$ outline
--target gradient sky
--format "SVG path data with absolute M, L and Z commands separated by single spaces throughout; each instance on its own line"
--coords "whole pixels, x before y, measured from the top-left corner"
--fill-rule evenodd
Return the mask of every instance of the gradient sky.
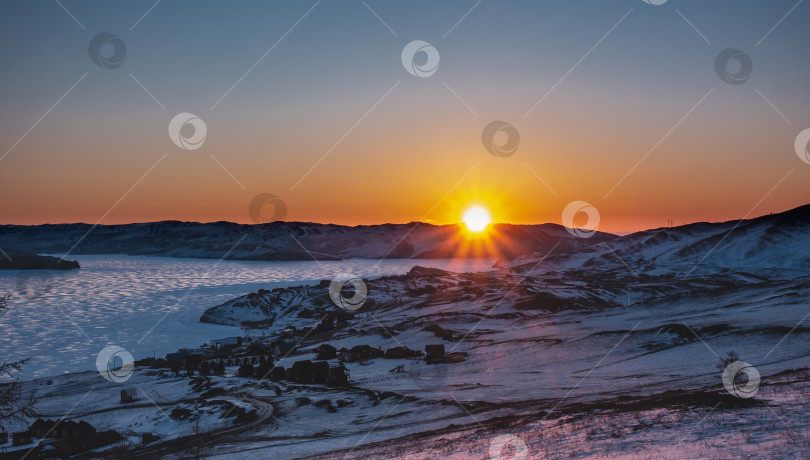
M 639 0 L 477 1 L 366 1 L 330 1 L 322 1 L 294 27 L 316 1 L 249 2 L 161 1 L 133 27 L 155 1 L 122 2 L 54 1 L 7 0 L 0 2 L 0 156 L 0 223 L 29 224 L 68 222 L 113 223 L 165 220 L 250 222 L 247 205 L 257 193 L 274 193 L 286 202 L 288 220 L 359 224 L 420 221 L 455 223 L 470 203 L 487 205 L 496 221 L 519 223 L 559 222 L 564 206 L 575 199 L 591 203 L 601 214 L 600 230 L 620 232 L 686 222 L 727 220 L 779 211 L 810 202 L 810 166 L 800 161 L 793 148 L 797 133 L 810 126 L 809 3 L 796 0 L 671 0 L 657 7 Z M 200 150 L 182 150 L 173 144 L 166 130 L 170 119 L 179 112 L 193 112 L 205 121 L 209 134 Z M 438 71 L 430 78 L 413 77 L 403 69 L 399 53 L 411 40 L 427 40 L 441 53 Z M 481 130 L 492 120 L 506 120 L 520 131 L 520 145 L 513 157 L 501 158 L 488 154 L 481 142 Z M 116 34 L 127 44 L 126 61 L 116 70 L 101 69 L 88 58 L 88 42 L 101 31 Z M 714 71 L 715 56 L 730 46 L 746 52 L 754 63 L 752 77 L 743 85 L 727 85 Z

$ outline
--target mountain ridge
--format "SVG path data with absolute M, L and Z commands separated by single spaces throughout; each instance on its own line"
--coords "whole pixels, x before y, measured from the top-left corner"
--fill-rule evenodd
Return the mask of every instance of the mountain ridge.
M 785 211 L 746 219 L 721 222 L 697 222 L 674 227 L 662 227 L 639 231 L 621 236 L 597 231 L 590 238 L 578 238 L 564 226 L 554 223 L 526 224 L 493 223 L 485 234 L 473 237 L 463 229 L 463 224 L 436 224 L 416 222 L 405 224 L 347 225 L 281 221 L 259 224 L 242 224 L 225 221 L 203 223 L 177 220 L 111 225 L 72 224 L 0 225 L 0 247 L 10 247 L 21 252 L 44 254 L 57 254 L 69 251 L 74 254 L 119 254 L 238 260 L 339 260 L 344 259 L 484 257 L 498 258 L 500 263 L 520 270 L 522 266 L 542 258 L 558 269 L 587 269 L 589 264 L 608 263 L 607 259 L 631 269 L 647 270 L 659 265 L 670 268 L 681 265 L 670 259 L 690 259 L 696 267 L 717 250 L 727 258 L 720 265 L 727 264 L 732 259 L 750 258 L 754 252 L 771 251 L 770 263 L 777 267 L 776 259 L 784 256 L 782 240 L 795 240 L 801 252 L 801 241 L 810 244 L 810 203 Z M 733 255 L 728 239 L 732 233 L 751 236 L 743 251 L 736 247 Z M 651 247 L 659 248 L 656 254 L 649 254 Z M 810 262 L 802 260 L 801 267 Z
M 239 260 L 337 260 L 351 258 L 415 258 L 494 257 L 510 259 L 518 256 L 539 253 L 557 245 L 567 250 L 579 248 L 594 242 L 614 239 L 615 235 L 597 232 L 590 242 L 575 237 L 558 224 L 519 225 L 507 224 L 492 224 L 488 232 L 480 236 L 469 235 L 460 224 L 438 225 L 424 223 L 347 226 L 298 222 L 276 222 L 261 224 L 238 224 L 229 222 L 201 223 L 173 221 L 147 223 L 91 226 L 87 224 L 43 224 L 35 226 L 0 225 L 0 247 L 12 247 L 34 253 L 59 254 L 72 249 L 71 254 L 120 254 Z

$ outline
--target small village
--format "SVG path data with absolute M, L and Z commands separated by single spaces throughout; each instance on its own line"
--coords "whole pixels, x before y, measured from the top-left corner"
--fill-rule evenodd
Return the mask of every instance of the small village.
M 385 350 L 367 345 L 337 348 L 331 345 L 307 338 L 315 330 L 308 327 L 296 332 L 295 327 L 288 327 L 274 341 L 263 337 L 229 337 L 214 339 L 198 348 L 190 349 L 186 348 L 167 354 L 162 358 L 145 358 L 134 361 L 134 369 L 159 371 L 162 375 L 196 379 L 215 377 L 270 381 L 333 387 L 347 387 L 352 385 L 351 375 L 345 364 L 367 365 L 374 360 L 408 360 L 421 362 L 425 365 L 461 363 L 467 355 L 463 352 L 446 353 L 444 344 L 426 344 L 423 351 L 397 346 Z M 97 453 L 115 451 L 126 452 L 125 439 L 133 436 L 139 438 L 141 447 L 159 443 L 163 437 L 162 433 L 104 430 L 99 430 L 84 420 L 56 420 L 37 418 L 26 430 L 10 433 L 0 433 L 0 459 L 22 458 L 29 451 L 38 458 L 66 458 L 78 455 L 92 457 Z M 120 390 L 120 405 L 134 404 L 142 399 L 137 388 L 124 386 Z M 391 373 L 406 373 L 403 363 L 390 368 Z M 277 364 L 281 360 L 293 363 L 287 367 Z M 313 359 L 294 359 L 307 354 Z M 24 446 L 28 449 L 13 449 Z

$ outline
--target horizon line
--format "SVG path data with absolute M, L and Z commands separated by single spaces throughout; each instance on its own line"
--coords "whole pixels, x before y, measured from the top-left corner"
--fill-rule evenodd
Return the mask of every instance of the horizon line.
M 423 224 L 438 227 L 465 225 L 461 222 L 440 224 L 422 221 L 413 221 L 401 223 L 388 222 L 376 224 L 359 224 L 353 225 L 307 221 L 281 220 L 259 223 L 243 223 L 225 220 L 207 221 L 198 221 L 169 219 L 165 220 L 119 223 L 115 224 L 93 224 L 85 222 L 73 222 L 25 224 L 2 223 L 1 226 L 33 227 L 51 225 L 55 226 L 62 225 L 119 226 L 153 224 L 173 222 L 191 224 L 217 224 L 221 223 L 245 226 L 256 226 L 274 224 L 305 224 L 351 228 L 393 225 L 419 225 Z M 611 232 L 596 230 L 601 233 L 610 234 L 621 236 L 629 234 L 665 228 L 675 228 L 698 224 L 716 224 L 737 221 L 749 221 L 775 214 L 771 211 L 754 217 L 719 221 L 699 221 L 687 222 L 679 225 L 652 227 L 639 230 Z M 527 224 L 520 224 L 505 222 L 491 222 L 489 226 L 505 225 L 523 227 L 550 225 L 566 228 L 563 224 L 555 222 L 547 222 Z M 810 206 L 810 202 L 802 205 L 776 212 L 778 214 L 784 213 Z

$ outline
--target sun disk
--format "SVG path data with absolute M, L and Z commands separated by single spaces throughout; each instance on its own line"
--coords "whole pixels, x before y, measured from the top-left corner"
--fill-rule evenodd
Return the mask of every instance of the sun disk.
M 475 206 L 468 209 L 463 216 L 463 221 L 469 230 L 473 232 L 478 232 L 482 231 L 492 222 L 489 214 L 483 207 Z

